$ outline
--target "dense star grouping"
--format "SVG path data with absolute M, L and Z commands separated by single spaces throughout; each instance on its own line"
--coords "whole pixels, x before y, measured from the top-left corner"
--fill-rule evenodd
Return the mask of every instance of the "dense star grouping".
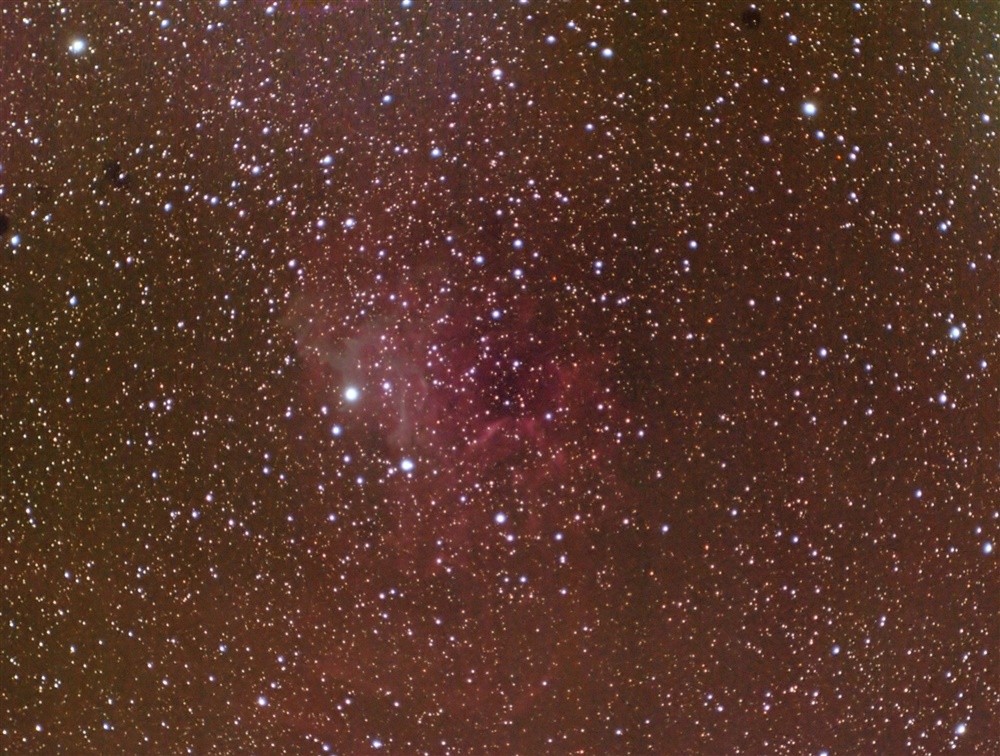
M 0 746 L 7 753 L 270 752 L 309 753 L 992 753 L 1000 749 L 998 487 L 998 55 L 997 12 L 987 3 L 612 2 L 346 2 L 9 2 L 0 11 L 5 82 L 0 192 L 2 251 L 2 556 Z

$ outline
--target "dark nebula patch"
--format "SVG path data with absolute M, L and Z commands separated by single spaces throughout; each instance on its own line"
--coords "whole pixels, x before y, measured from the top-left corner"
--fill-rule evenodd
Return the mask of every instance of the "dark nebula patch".
M 752 30 L 759 28 L 762 22 L 762 12 L 755 6 L 750 6 L 743 11 L 741 15 L 741 21 L 744 28 Z
M 118 160 L 108 160 L 103 163 L 103 176 L 105 181 L 115 188 L 126 188 L 130 183 L 131 179 L 129 174 L 123 169 L 122 165 Z

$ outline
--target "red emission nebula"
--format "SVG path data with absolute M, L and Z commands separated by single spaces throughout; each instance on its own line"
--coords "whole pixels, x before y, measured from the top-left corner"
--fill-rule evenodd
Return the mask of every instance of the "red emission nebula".
M 381 700 L 406 687 L 408 695 L 429 695 L 456 722 L 474 723 L 500 701 L 515 714 L 562 673 L 571 647 L 560 628 L 580 625 L 595 594 L 568 565 L 594 559 L 594 534 L 621 514 L 626 485 L 617 472 L 616 443 L 607 443 L 607 423 L 622 412 L 608 377 L 617 359 L 608 347 L 584 341 L 555 298 L 507 296 L 505 309 L 463 304 L 443 306 L 441 292 L 427 301 L 404 283 L 396 289 L 407 293 L 387 298 L 364 311 L 363 322 L 344 327 L 332 297 L 311 291 L 292 304 L 287 324 L 294 333 L 309 401 L 321 404 L 329 421 L 329 453 L 356 470 L 333 484 L 355 489 L 370 488 L 377 501 L 366 507 L 367 527 L 371 545 L 352 567 L 377 577 L 378 586 L 399 586 L 390 592 L 371 590 L 391 602 L 392 624 L 372 633 L 370 617 L 331 612 L 330 595 L 317 595 L 311 622 L 329 626 L 332 643 L 316 664 L 318 680 L 337 690 L 366 681 L 353 695 Z M 447 629 L 436 633 L 441 656 L 429 666 L 426 654 L 435 655 L 434 627 L 456 628 L 473 641 L 457 642 Z M 549 565 L 553 540 L 564 546 L 560 570 Z M 339 553 L 327 536 L 318 536 L 312 547 Z M 316 249 L 312 267 L 327 265 L 329 250 Z M 502 572 L 513 591 L 490 589 Z M 423 276 L 430 277 L 435 261 L 426 255 Z M 348 436 L 364 439 L 357 445 L 342 442 Z M 566 673 L 583 678 L 579 668 Z

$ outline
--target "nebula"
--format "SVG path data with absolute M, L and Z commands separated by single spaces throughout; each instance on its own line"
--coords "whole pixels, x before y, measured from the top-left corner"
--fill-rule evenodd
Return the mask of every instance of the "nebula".
M 346 449 L 352 436 L 363 436 L 365 448 L 380 450 L 356 466 L 368 492 L 364 512 L 355 507 L 347 517 L 369 534 L 371 549 L 356 552 L 349 568 L 368 574 L 374 594 L 390 595 L 394 622 L 376 637 L 360 632 L 372 622 L 364 601 L 332 610 L 325 597 L 314 606 L 311 621 L 328 628 L 332 639 L 316 662 L 317 675 L 332 688 L 378 699 L 402 689 L 456 725 L 481 718 L 486 730 L 498 712 L 519 710 L 567 668 L 576 669 L 577 648 L 567 641 L 565 628 L 578 626 L 599 595 L 592 591 L 593 572 L 573 568 L 590 561 L 604 527 L 625 512 L 628 485 L 601 426 L 623 410 L 613 388 L 617 356 L 597 341 L 586 342 L 569 312 L 544 297 L 515 298 L 503 312 L 473 303 L 418 298 L 412 291 L 372 308 L 363 322 L 346 326 L 328 297 L 304 297 L 294 304 L 289 321 L 305 371 L 310 402 L 329 405 L 329 419 L 340 435 L 330 443 Z M 313 547 L 335 551 L 327 535 L 318 535 Z M 437 638 L 439 659 L 428 667 L 428 647 Z M 348 385 L 359 392 L 354 402 L 343 398 Z M 533 626 L 533 632 L 515 631 L 511 622 Z M 503 670 L 517 669 L 517 680 L 505 679 Z M 357 680 L 373 683 L 367 695 Z

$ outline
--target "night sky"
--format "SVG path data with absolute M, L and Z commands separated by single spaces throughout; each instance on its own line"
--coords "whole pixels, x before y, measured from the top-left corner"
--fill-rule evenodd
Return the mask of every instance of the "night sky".
M 995 754 L 1000 752 L 1000 145 L 1000 5 L 920 0 L 802 2 L 393 0 L 389 2 L 9 0 L 2 4 L 0 135 L 2 438 L 0 649 L 0 748 L 4 753 L 603 754 Z

